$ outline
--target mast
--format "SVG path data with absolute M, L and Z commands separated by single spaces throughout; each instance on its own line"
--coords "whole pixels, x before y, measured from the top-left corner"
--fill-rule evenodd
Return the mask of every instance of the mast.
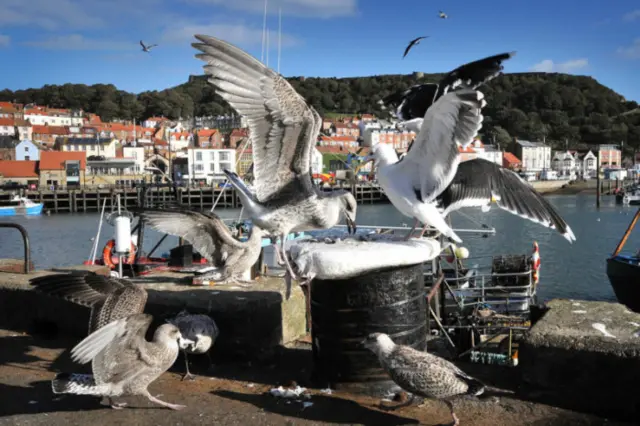
M 277 67 L 277 72 L 280 73 L 281 53 L 281 35 L 282 25 L 281 6 L 279 9 L 279 21 L 278 42 L 278 46 Z
M 267 28 L 266 35 L 266 65 L 268 68 L 269 64 L 269 32 Z
M 262 41 L 262 45 L 261 62 L 264 62 L 265 47 L 266 37 L 267 39 L 266 30 L 267 12 L 267 4 L 268 0 L 265 0 L 264 7 L 263 26 Z

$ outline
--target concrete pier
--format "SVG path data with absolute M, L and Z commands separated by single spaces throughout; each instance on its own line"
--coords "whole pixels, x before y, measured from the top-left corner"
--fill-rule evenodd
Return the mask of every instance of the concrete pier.
M 160 272 L 133 279 L 148 291 L 148 299 L 145 312 L 152 314 L 156 323 L 160 324 L 185 308 L 191 313 L 209 314 L 217 323 L 221 331 L 214 353 L 214 359 L 257 360 L 269 358 L 282 346 L 306 334 L 305 299 L 299 286 L 294 286 L 290 300 L 285 300 L 285 284 L 281 277 L 263 277 L 251 287 L 245 288 L 233 285 L 194 286 L 186 284 L 192 280 L 192 274 L 172 272 Z M 36 276 L 63 272 L 47 270 L 31 273 L 27 275 L 18 273 L 0 273 L 0 326 L 18 330 L 58 331 L 81 339 L 87 336 L 89 309 L 72 303 L 35 292 L 29 284 L 28 280 Z M 81 266 L 64 270 L 85 269 L 107 275 L 108 268 L 97 266 Z
M 637 391 L 640 377 L 640 314 L 633 313 L 621 304 L 615 303 L 565 300 L 556 299 L 548 303 L 550 309 L 531 329 L 525 341 L 521 343 L 519 352 L 520 366 L 524 382 L 530 386 L 538 389 L 541 397 L 547 402 L 571 409 L 632 420 L 640 418 L 640 395 Z M 604 325 L 605 331 L 600 331 L 598 324 Z

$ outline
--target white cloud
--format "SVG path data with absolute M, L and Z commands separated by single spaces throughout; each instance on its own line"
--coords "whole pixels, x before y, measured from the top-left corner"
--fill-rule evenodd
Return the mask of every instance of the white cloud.
M 640 59 L 640 38 L 636 38 L 630 46 L 624 47 L 620 47 L 617 49 L 617 53 L 622 56 L 631 59 Z
M 262 28 L 257 28 L 251 27 L 241 24 L 213 24 L 205 25 L 189 24 L 184 24 L 172 25 L 172 27 L 164 32 L 161 40 L 173 43 L 186 43 L 197 42 L 194 35 L 199 34 L 217 37 L 222 39 L 230 43 L 242 46 L 260 45 L 262 41 Z M 281 38 L 283 48 L 300 44 L 302 42 L 293 36 L 283 33 Z M 275 31 L 269 31 L 269 43 L 272 48 L 277 47 L 278 33 Z
M 10 38 L 9 36 L 0 34 L 0 47 L 8 47 L 10 43 Z
M 107 40 L 91 39 L 79 34 L 72 34 L 53 37 L 38 41 L 26 41 L 23 44 L 28 46 L 52 50 L 97 50 L 101 51 L 110 50 L 118 51 L 125 50 L 139 49 L 137 42 L 128 42 Z
M 288 15 L 321 18 L 326 18 L 352 16 L 356 14 L 358 10 L 357 5 L 357 0 L 268 0 L 267 8 L 269 14 L 277 14 L 279 9 L 282 8 L 282 15 Z M 264 0 L 183 0 L 183 2 L 204 4 L 219 5 L 232 9 L 241 10 L 259 14 L 264 14 Z
M 623 16 L 623 20 L 629 22 L 637 20 L 640 20 L 640 9 L 638 9 L 628 13 Z
M 570 60 L 562 63 L 554 63 L 554 61 L 550 59 L 546 59 L 536 64 L 530 68 L 530 71 L 537 72 L 549 72 L 570 73 L 588 66 L 588 60 L 584 58 Z

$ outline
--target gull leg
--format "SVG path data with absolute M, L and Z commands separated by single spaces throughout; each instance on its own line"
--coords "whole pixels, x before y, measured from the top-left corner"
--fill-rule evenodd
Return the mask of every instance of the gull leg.
M 208 370 L 211 371 L 215 369 L 215 366 L 213 362 L 209 351 L 205 352 L 208 358 L 209 364 Z
M 411 229 L 407 234 L 405 237 L 405 241 L 410 239 L 412 234 L 415 230 L 419 222 L 419 220 L 415 218 L 414 223 Z
M 190 373 L 189 369 L 188 356 L 186 352 L 187 351 L 183 351 L 184 356 L 185 360 L 185 364 L 186 372 L 183 376 L 181 380 L 183 381 L 186 380 L 195 380 L 195 376 Z
M 449 409 L 453 420 L 452 426 L 458 426 L 459 424 L 459 420 L 454 411 L 453 403 L 451 401 L 444 399 L 446 400 L 443 400 Z
M 161 400 L 157 398 L 152 396 L 147 390 L 144 395 L 145 396 L 152 402 L 171 409 L 174 410 L 180 410 L 186 407 L 187 406 L 176 404 L 172 404 Z
M 111 397 L 108 397 L 109 404 L 111 405 L 111 408 L 118 410 L 120 410 L 126 407 L 127 407 L 128 404 L 125 402 L 120 402 L 120 403 L 113 401 L 115 400 Z
M 286 256 L 284 253 L 284 244 L 282 244 L 282 251 L 281 253 L 280 248 L 276 241 L 272 244 L 275 246 L 275 250 L 278 264 L 282 267 L 285 263 L 284 257 Z

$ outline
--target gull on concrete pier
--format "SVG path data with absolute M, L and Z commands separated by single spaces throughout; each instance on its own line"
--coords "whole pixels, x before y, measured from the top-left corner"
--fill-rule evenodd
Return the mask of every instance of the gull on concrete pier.
M 209 350 L 213 345 L 219 335 L 219 330 L 216 323 L 210 316 L 201 314 L 189 314 L 185 309 L 171 319 L 166 322 L 176 325 L 180 330 L 184 338 L 194 343 L 183 348 L 183 352 L 185 360 L 186 373 L 181 380 L 192 380 L 195 378 L 189 371 L 188 354 L 206 354 L 209 358 L 210 368 L 213 364 L 209 354 Z
M 174 410 L 181 410 L 184 406 L 163 401 L 151 395 L 147 389 L 149 385 L 173 365 L 178 355 L 179 349 L 195 343 L 184 339 L 178 327 L 172 324 L 163 324 L 156 329 L 151 343 L 144 338 L 153 318 L 150 314 L 137 314 L 113 321 L 93 332 L 71 350 L 72 360 L 84 364 L 92 361 L 92 375 L 59 373 L 52 382 L 52 391 L 57 394 L 97 395 L 109 398 L 112 408 L 123 409 L 127 403 L 114 403 L 113 398 L 128 395 L 137 395 L 144 396 L 152 402 Z
M 326 194 L 316 188 L 312 181 L 311 154 L 323 122 L 318 112 L 303 99 L 283 77 L 244 51 L 220 39 L 202 35 L 195 35 L 200 42 L 191 45 L 202 52 L 195 56 L 205 62 L 204 71 L 211 77 L 208 81 L 216 87 L 216 93 L 229 103 L 239 114 L 245 116 L 248 122 L 253 152 L 255 194 L 249 190 L 240 177 L 231 171 L 225 169 L 225 174 L 240 196 L 244 208 L 253 223 L 281 239 L 280 244 L 279 262 L 285 265 L 289 278 L 296 277 L 284 249 L 288 233 L 331 228 L 339 222 L 341 214 L 345 215 L 349 230 L 355 232 L 355 222 L 357 205 L 354 197 L 349 191 L 336 191 Z
M 459 396 L 466 395 L 477 396 L 483 394 L 486 388 L 484 384 L 464 372 L 452 363 L 442 358 L 432 354 L 419 351 L 408 346 L 395 344 L 388 335 L 381 333 L 372 333 L 361 343 L 377 356 L 382 367 L 396 384 L 405 391 L 412 394 L 412 400 L 415 396 L 441 400 L 446 403 L 451 413 L 455 425 L 460 424 L 450 399 Z
M 107 324 L 120 319 L 143 313 L 148 296 L 147 292 L 143 287 L 128 280 L 102 276 L 91 272 L 83 273 L 57 274 L 42 276 L 30 280 L 36 291 L 74 303 L 91 308 L 89 323 L 89 330 L 90 334 L 100 329 Z M 217 327 L 211 318 L 213 326 L 207 325 L 200 315 L 190 315 L 182 312 L 175 318 L 179 320 L 175 323 L 183 334 L 198 344 L 193 347 L 185 347 L 185 351 L 189 353 L 202 353 L 210 348 L 219 333 Z M 193 378 L 188 370 L 183 378 Z
M 258 261 L 262 248 L 262 238 L 265 234 L 265 230 L 254 224 L 252 227 L 250 235 L 247 241 L 236 240 L 232 235 L 228 227 L 219 216 L 213 213 L 204 213 L 183 209 L 132 209 L 138 213 L 143 221 L 154 229 L 166 233 L 180 237 L 187 241 L 214 266 L 214 270 L 205 273 L 199 278 L 222 282 L 229 281 L 240 283 L 246 283 L 242 276 Z

